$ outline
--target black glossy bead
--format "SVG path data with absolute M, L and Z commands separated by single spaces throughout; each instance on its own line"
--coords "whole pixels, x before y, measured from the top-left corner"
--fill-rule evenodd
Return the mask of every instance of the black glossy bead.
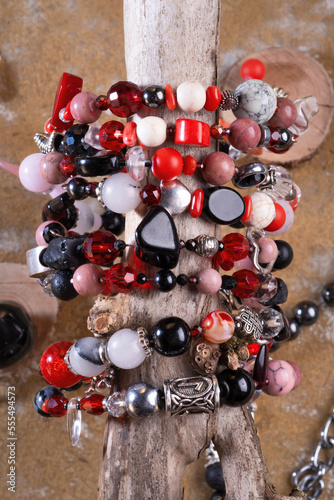
M 67 236 L 65 237 L 60 237 L 53 239 L 41 255 L 40 259 L 42 264 L 43 265 L 52 269 L 61 269 L 76 268 L 88 262 L 82 250 L 82 246 L 84 241 L 84 236 Z
M 293 259 L 293 250 L 292 248 L 286 241 L 282 240 L 275 240 L 278 250 L 278 255 L 274 264 L 274 270 L 280 270 L 284 269 L 290 265 Z
M 223 491 L 217 491 L 212 494 L 210 498 L 210 500 L 224 500 L 226 498 L 226 494 L 225 490 Z
M 89 126 L 85 124 L 76 124 L 71 127 L 67 131 L 64 136 L 62 142 L 62 147 L 65 154 L 73 156 L 82 155 L 80 156 L 89 155 L 94 155 L 99 151 L 84 142 L 84 137 L 88 130 Z
M 61 300 L 66 301 L 71 300 L 78 296 L 78 294 L 73 286 L 72 281 L 73 275 L 73 271 L 69 269 L 63 269 L 56 272 L 52 279 L 51 284 L 51 290 L 55 297 Z
M 314 301 L 306 300 L 301 302 L 295 307 L 294 312 L 294 316 L 296 320 L 299 324 L 307 325 L 311 325 L 315 323 L 318 317 L 318 313 L 319 313 L 317 304 Z
M 150 208 L 150 209 L 137 228 L 135 235 L 136 241 L 135 252 L 138 258 L 142 261 L 160 268 L 167 269 L 172 269 L 177 265 L 180 251 L 180 244 L 174 221 L 168 211 L 161 206 L 157 205 Z
M 277 291 L 274 297 L 271 298 L 268 302 L 264 303 L 263 304 L 263 305 L 268 306 L 272 306 L 280 304 L 282 304 L 287 301 L 288 295 L 288 290 L 287 286 L 284 281 L 280 278 L 276 278 L 277 282 Z
M 216 253 L 222 252 L 224 250 L 225 246 L 223 242 L 222 241 L 218 241 L 218 252 Z
M 216 186 L 218 187 L 211 187 L 204 190 L 203 216 L 210 221 L 215 223 L 224 225 L 228 224 L 232 224 L 240 220 L 243 216 L 245 212 L 245 203 L 242 196 L 238 192 L 231 188 Z
M 243 369 L 232 370 L 227 368 L 217 376 L 218 382 L 220 389 L 220 402 L 228 406 L 236 407 L 244 405 L 250 401 L 255 391 L 255 386 L 251 375 Z
M 2 303 L 0 306 L 0 369 L 6 368 L 18 362 L 28 351 L 31 347 L 35 334 L 35 327 L 28 315 L 24 312 L 20 306 L 13 303 Z
M 45 242 L 49 244 L 54 238 L 60 237 L 64 237 L 65 235 L 65 230 L 63 226 L 60 223 L 56 222 L 50 222 L 43 230 L 42 235 Z
M 122 214 L 118 214 L 110 210 L 104 212 L 101 216 L 102 220 L 102 229 L 112 232 L 114 235 L 118 236 L 124 231 L 125 227 L 125 218 Z
M 163 269 L 155 273 L 153 277 L 154 285 L 157 290 L 164 292 L 168 292 L 174 289 L 177 283 L 175 274 L 172 271 Z
M 237 229 L 243 229 L 245 227 L 241 221 L 240 220 L 236 222 L 228 225 L 231 227 Z
M 120 152 L 118 153 L 112 153 L 107 155 L 101 156 L 79 157 L 75 158 L 75 164 L 76 170 L 78 174 L 84 177 L 91 177 L 100 176 L 119 173 L 124 169 L 125 163 L 124 155 Z
M 147 276 L 144 274 L 143 273 L 139 273 L 137 276 L 136 280 L 139 285 L 143 285 L 147 283 Z
M 86 187 L 89 183 L 85 180 L 79 177 L 75 177 L 68 182 L 66 186 L 66 190 L 68 194 L 72 199 L 77 200 L 82 200 L 86 198 L 87 198 L 88 194 L 86 192 Z
M 64 136 L 61 134 L 57 134 L 54 140 L 54 147 L 55 151 L 65 154 L 64 141 L 63 143 Z
M 125 250 L 126 246 L 126 243 L 122 240 L 118 239 L 114 244 L 114 248 L 120 253 L 121 253 Z
M 70 229 L 76 224 L 78 216 L 77 210 L 74 204 L 74 199 L 70 198 L 67 192 L 66 192 L 51 200 L 44 205 L 42 212 L 42 219 L 44 222 L 48 220 L 57 221 L 64 225 L 66 229 Z
M 270 349 L 270 353 L 272 353 L 276 351 L 280 348 L 281 344 L 279 343 L 277 343 L 274 341 Z
M 290 318 L 289 321 L 290 339 L 288 340 L 293 340 L 298 337 L 299 333 L 300 335 L 301 328 L 300 330 L 300 325 L 296 319 L 294 318 Z
M 171 357 L 183 354 L 188 348 L 191 338 L 191 331 L 189 326 L 183 319 L 176 317 L 169 317 L 162 319 L 156 323 L 152 330 L 152 334 L 153 346 L 156 351 L 165 356 Z
M 218 490 L 222 492 L 225 492 L 225 483 L 221 466 L 220 462 L 216 462 L 206 467 L 205 476 L 206 481 L 209 486 L 214 489 Z
M 269 357 L 268 349 L 266 345 L 262 345 L 256 357 L 254 367 L 253 373 L 253 377 L 254 381 L 261 385 L 265 383 L 267 378 L 268 367 Z
M 234 277 L 227 275 L 223 275 L 222 278 L 222 284 L 221 289 L 226 290 L 230 290 L 236 287 L 237 285 L 237 281 Z
M 42 416 L 47 418 L 52 417 L 51 414 L 44 412 L 42 408 L 43 403 L 48 399 L 54 396 L 62 396 L 62 392 L 57 388 L 53 386 L 45 386 L 37 392 L 33 402 L 34 407 L 37 413 Z
M 190 281 L 187 275 L 183 274 L 181 274 L 177 276 L 176 280 L 178 285 L 183 286 L 187 285 L 189 282 Z
M 327 305 L 331 307 L 334 307 L 334 283 L 329 283 L 331 284 L 327 284 L 322 293 L 322 295 Z
M 197 246 L 196 241 L 195 241 L 191 239 L 186 241 L 185 246 L 188 251 L 195 251 L 196 247 Z
M 288 129 L 281 127 L 270 127 L 271 135 L 271 139 L 268 145 L 265 147 L 270 151 L 278 153 L 280 152 L 282 153 L 289 149 L 293 143 L 293 133 Z M 277 139 L 277 135 L 279 136 Z
M 143 92 L 142 97 L 142 101 L 144 105 L 152 109 L 156 109 L 160 107 L 164 104 L 165 100 L 165 93 L 164 88 L 159 86 L 154 85 L 146 88 Z

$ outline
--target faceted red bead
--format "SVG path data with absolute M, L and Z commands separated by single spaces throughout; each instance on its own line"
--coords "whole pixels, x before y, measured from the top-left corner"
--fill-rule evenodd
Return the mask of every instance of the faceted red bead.
M 176 120 L 175 127 L 175 133 L 174 142 L 175 144 L 191 146 L 198 147 L 209 147 L 211 139 L 210 132 L 210 127 L 207 123 L 197 120 L 180 118 Z
M 120 122 L 113 120 L 107 122 L 102 125 L 99 131 L 99 139 L 102 147 L 109 151 L 119 152 L 125 145 L 123 141 L 123 137 L 124 125 Z
M 99 110 L 104 111 L 105 111 L 109 109 L 109 102 L 107 96 L 103 95 L 100 95 L 96 98 L 95 103 L 96 106 Z
M 216 86 L 209 86 L 206 91 L 206 101 L 204 107 L 207 111 L 215 111 L 218 107 L 220 103 L 221 99 L 221 93 L 220 89 Z
M 108 266 L 119 256 L 119 252 L 114 246 L 118 239 L 109 231 L 103 230 L 99 230 L 89 234 L 84 240 L 83 249 L 85 257 L 91 262 L 95 264 Z
M 141 109 L 142 105 L 142 92 L 138 86 L 131 82 L 125 81 L 121 81 L 111 86 L 108 91 L 107 96 L 109 100 L 109 108 L 111 112 L 117 116 L 122 117 L 128 117 L 136 113 Z
M 191 335 L 193 340 L 196 340 L 202 337 L 203 337 L 204 333 L 204 329 L 198 326 L 194 326 L 191 330 Z
M 162 193 L 161 194 L 161 189 L 159 187 L 152 184 L 146 184 L 140 193 L 140 197 L 141 197 L 143 203 L 147 206 L 158 205 L 161 199 Z
M 79 405 L 80 405 L 80 409 L 88 413 L 95 415 L 99 415 L 105 412 L 105 408 L 104 410 L 103 405 L 104 396 L 100 394 L 91 394 L 81 399 Z
M 61 162 L 59 167 L 61 172 L 68 178 L 76 175 L 76 170 L 74 161 L 75 161 L 74 157 L 70 156 L 65 156 L 65 157 Z
M 226 260 L 229 260 L 233 262 L 237 261 L 242 260 L 247 257 L 250 249 L 248 239 L 239 233 L 230 233 L 224 236 L 222 240 L 224 245 L 224 250 L 221 252 Z
M 237 297 L 242 298 L 249 298 L 254 296 L 260 287 L 260 283 L 255 273 L 249 270 L 243 269 L 232 274 L 232 277 L 236 279 L 237 283 L 237 286 L 231 290 Z
M 165 99 L 166 105 L 169 110 L 174 110 L 177 104 L 177 102 L 175 94 L 171 85 L 169 84 L 167 84 L 165 88 Z
M 62 109 L 66 107 L 69 101 L 71 101 L 74 96 L 79 93 L 82 89 L 83 80 L 79 77 L 68 73 L 63 73 L 63 74 L 59 82 L 55 98 L 53 111 L 50 123 L 54 130 L 61 132 L 68 129 L 73 125 L 73 121 L 65 123 L 59 118 L 59 114 Z
M 178 177 L 182 173 L 183 167 L 183 159 L 181 154 L 176 150 L 172 148 L 162 148 L 156 151 L 152 157 L 152 172 L 158 179 L 163 180 L 172 180 Z
M 241 76 L 243 80 L 253 79 L 257 79 L 261 80 L 264 78 L 266 69 L 265 70 L 265 66 L 260 60 L 253 58 L 249 59 L 248 59 L 241 65 L 240 72 Z
M 123 137 L 124 144 L 130 147 L 132 147 L 136 145 L 137 141 L 137 135 L 136 130 L 137 126 L 136 122 L 131 121 L 127 123 L 124 128 Z
M 204 192 L 200 189 L 196 189 L 193 193 L 191 199 L 190 210 L 190 214 L 193 218 L 197 218 L 201 215 L 203 206 L 204 198 Z
M 61 417 L 67 414 L 67 407 L 68 399 L 64 397 L 59 395 L 55 395 L 45 401 L 42 405 L 42 410 L 46 413 L 50 414 L 53 417 Z
M 106 285 L 109 289 L 109 293 L 129 293 L 136 284 L 136 270 L 130 265 L 125 263 L 121 263 L 113 266 L 106 272 Z
M 219 141 L 228 137 L 228 129 L 227 128 L 220 124 L 214 124 L 216 125 L 212 125 L 210 129 L 210 133 L 212 138 Z
M 197 162 L 195 158 L 193 156 L 189 155 L 188 155 L 184 157 L 183 174 L 189 176 L 193 174 L 196 170 L 197 166 Z
M 58 342 L 49 346 L 43 353 L 40 362 L 40 368 L 43 376 L 47 381 L 49 383 L 57 387 L 71 387 L 80 381 L 82 377 L 71 372 L 64 360 L 64 358 L 68 350 L 73 344 L 70 342 Z
M 226 258 L 226 257 L 223 252 L 218 252 L 220 253 L 215 254 L 213 258 L 213 266 L 216 268 L 221 267 L 224 271 L 228 271 L 232 269 L 234 266 L 234 262 Z

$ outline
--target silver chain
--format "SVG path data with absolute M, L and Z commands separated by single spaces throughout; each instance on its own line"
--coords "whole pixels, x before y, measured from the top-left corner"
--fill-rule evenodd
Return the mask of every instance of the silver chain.
M 329 432 L 332 426 L 334 431 L 334 408 L 331 414 L 321 432 L 321 439 L 318 443 L 310 462 L 296 471 L 292 473 L 292 481 L 294 485 L 304 492 L 308 494 L 307 500 L 317 500 L 325 489 L 325 484 L 323 480 L 324 475 L 331 469 L 334 463 L 334 436 L 330 436 Z M 320 458 L 321 452 L 323 455 L 323 459 Z

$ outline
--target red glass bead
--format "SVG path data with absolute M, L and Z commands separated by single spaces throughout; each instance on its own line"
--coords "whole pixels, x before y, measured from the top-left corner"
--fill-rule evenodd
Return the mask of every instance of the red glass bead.
M 204 336 L 204 331 L 201 327 L 197 326 L 194 326 L 191 330 L 191 335 L 193 340 L 196 340 Z
M 147 184 L 142 190 L 140 193 L 140 197 L 141 197 L 143 203 L 147 206 L 158 205 L 161 199 L 162 193 L 161 194 L 161 189 L 159 187 L 152 184 Z
M 171 85 L 169 84 L 167 84 L 165 88 L 165 99 L 166 105 L 169 110 L 174 110 L 176 106 L 177 102 L 175 94 Z
M 213 266 L 216 268 L 220 267 L 225 271 L 230 271 L 234 266 L 234 262 L 226 258 L 226 256 L 222 253 L 224 252 L 220 252 L 216 254 L 215 254 L 213 258 Z
M 257 355 L 259 351 L 262 346 L 255 342 L 254 343 L 248 344 L 247 347 L 250 355 Z M 267 349 L 268 347 L 269 351 L 273 344 L 273 342 L 271 339 L 267 345 Z
M 66 122 L 70 122 L 74 121 L 74 119 L 70 110 L 71 105 L 71 101 L 69 101 L 65 108 L 63 113 L 62 116 L 62 120 Z
M 217 125 L 212 125 L 210 129 L 210 133 L 212 138 L 219 141 L 223 139 L 226 139 L 228 135 L 228 129 L 222 125 L 220 124 L 215 124 Z
M 83 82 L 82 78 L 68 73 L 63 73 L 63 74 L 59 82 L 55 98 L 53 111 L 50 123 L 54 130 L 61 132 L 69 129 L 73 125 L 73 121 L 65 123 L 60 119 L 59 114 L 62 109 L 65 108 L 71 99 L 82 90 L 82 86 Z
M 253 79 L 257 79 L 261 80 L 264 78 L 266 69 L 265 70 L 265 66 L 260 60 L 253 58 L 247 60 L 241 65 L 240 72 L 241 76 L 243 80 Z
M 124 144 L 130 147 L 132 147 L 136 145 L 137 141 L 137 135 L 136 131 L 137 127 L 137 123 L 132 121 L 127 123 L 124 128 L 123 135 L 123 140 Z
M 52 118 L 48 119 L 44 126 L 44 129 L 46 133 L 51 134 L 54 130 L 54 129 L 51 124 L 51 119 Z
M 71 387 L 80 381 L 82 377 L 71 372 L 64 360 L 64 358 L 68 350 L 73 344 L 70 342 L 58 342 L 49 346 L 43 353 L 40 362 L 40 368 L 43 376 L 47 381 L 49 383 L 57 387 Z
M 227 260 L 236 261 L 242 260 L 247 257 L 250 249 L 248 239 L 239 233 L 230 233 L 224 236 L 222 240 L 224 244 L 224 250 L 221 252 Z
M 125 263 L 121 263 L 113 266 L 106 272 L 106 286 L 108 287 L 109 293 L 129 293 L 136 284 L 136 277 L 137 275 L 135 269 L 130 265 Z
M 204 107 L 207 111 L 215 111 L 218 107 L 220 103 L 221 99 L 221 92 L 217 86 L 209 86 L 206 91 L 206 101 Z
M 240 222 L 247 222 L 249 219 L 251 214 L 252 208 L 252 199 L 250 196 L 246 195 L 243 199 L 244 199 L 245 205 L 245 212 L 243 216 L 240 220 L 242 221 Z
M 192 146 L 195 147 L 209 147 L 211 139 L 210 132 L 210 127 L 207 123 L 197 120 L 181 118 L 176 120 L 175 127 L 175 133 L 174 142 L 175 144 Z
M 59 395 L 55 395 L 43 402 L 42 406 L 42 410 L 46 413 L 50 414 L 53 417 L 61 417 L 67 414 L 67 407 L 68 399 L 64 397 Z
M 184 174 L 188 176 L 192 175 L 196 170 L 197 166 L 197 162 L 195 158 L 189 155 L 188 155 L 184 157 L 183 174 Z
M 95 103 L 96 106 L 99 110 L 104 111 L 105 111 L 109 109 L 109 102 L 107 96 L 103 95 L 100 95 L 96 98 Z
M 183 167 L 183 159 L 181 154 L 176 150 L 172 148 L 162 148 L 156 151 L 152 157 L 152 172 L 158 179 L 163 180 L 172 180 L 178 177 L 182 173 Z
M 75 161 L 74 157 L 70 156 L 65 156 L 65 157 L 61 162 L 59 167 L 61 172 L 68 178 L 76 175 L 76 170 L 74 161 Z
M 114 246 L 117 240 L 117 239 L 112 232 L 104 230 L 99 230 L 89 234 L 84 240 L 83 249 L 85 257 L 91 262 L 95 264 L 108 266 L 119 256 L 119 252 Z
M 194 218 L 196 218 L 200 216 L 202 212 L 203 205 L 204 199 L 204 192 L 200 189 L 196 189 L 193 193 L 191 198 L 190 211 L 190 215 Z
M 260 282 L 255 273 L 249 270 L 244 269 L 236 272 L 232 274 L 232 277 L 236 279 L 237 283 L 237 286 L 231 290 L 237 297 L 242 298 L 249 298 L 254 296 L 258 290 L 260 286 Z
M 109 101 L 108 105 L 111 112 L 117 116 L 122 117 L 128 117 L 138 112 L 141 108 L 143 106 L 142 101 L 142 92 L 138 86 L 131 82 L 127 81 L 120 81 L 110 87 L 107 94 Z
M 283 207 L 279 204 L 274 202 L 275 207 L 276 215 L 275 219 L 266 227 L 263 229 L 266 231 L 276 231 L 282 228 L 285 223 L 286 219 L 286 213 Z
M 104 414 L 105 410 L 102 403 L 105 397 L 103 395 L 99 394 L 91 394 L 81 399 L 79 405 L 81 410 L 82 410 L 90 414 L 97 415 Z
M 107 122 L 102 125 L 99 131 L 99 139 L 102 147 L 108 151 L 119 152 L 124 146 L 123 137 L 124 125 L 120 122 L 113 120 Z

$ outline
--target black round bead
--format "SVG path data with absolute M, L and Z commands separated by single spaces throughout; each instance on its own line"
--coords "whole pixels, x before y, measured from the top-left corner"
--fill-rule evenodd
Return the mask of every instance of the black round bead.
M 318 317 L 318 307 L 316 303 L 312 301 L 306 301 L 308 300 L 300 302 L 295 308 L 294 311 L 294 316 L 296 320 L 299 324 L 307 325 L 311 325 L 315 323 Z
M 114 244 L 114 248 L 120 252 L 123 252 L 124 251 L 126 247 L 126 243 L 122 240 L 117 240 Z
M 188 348 L 191 338 L 191 331 L 189 326 L 183 319 L 176 317 L 167 317 L 157 322 L 152 330 L 152 335 L 153 345 L 156 351 L 165 356 L 171 357 L 183 354 Z
M 160 269 L 162 270 L 160 270 L 154 274 L 153 280 L 154 282 L 154 286 L 160 291 L 164 292 L 168 292 L 174 289 L 177 283 L 175 274 L 170 270 Z
M 210 500 L 224 500 L 226 496 L 226 494 L 225 490 L 223 491 L 217 491 L 212 494 L 210 498 Z
M 46 226 L 44 228 L 42 234 L 43 238 L 48 245 L 51 241 L 53 239 L 60 236 L 63 237 L 66 235 L 66 232 L 63 225 L 57 222 L 51 222 Z
M 286 241 L 282 240 L 275 240 L 278 250 L 278 255 L 275 261 L 273 270 L 280 270 L 284 269 L 290 265 L 293 259 L 293 250 L 292 248 Z
M 185 246 L 188 251 L 195 251 L 197 245 L 195 241 L 191 239 L 186 241 Z
M 52 279 L 51 284 L 51 290 L 54 296 L 60 300 L 67 301 L 75 298 L 78 294 L 73 286 L 72 281 L 73 275 L 73 271 L 69 269 L 63 269 L 58 271 L 57 271 Z
M 294 318 L 290 318 L 289 321 L 290 339 L 288 340 L 293 340 L 298 337 L 298 336 L 300 333 L 300 325 L 296 319 Z
M 137 282 L 139 285 L 143 285 L 147 283 L 147 276 L 145 274 L 141 273 L 139 273 L 136 278 Z
M 67 183 L 66 188 L 68 195 L 73 199 L 78 200 L 82 200 L 86 198 L 87 198 L 86 187 L 89 184 L 85 180 L 79 177 L 76 177 L 72 179 Z
M 150 86 L 145 89 L 144 90 L 142 96 L 142 101 L 144 105 L 152 109 L 154 109 L 158 108 L 164 104 L 165 100 L 165 92 L 163 87 L 158 86 L 154 85 L 155 86 Z
M 244 405 L 250 401 L 254 393 L 255 389 L 253 380 L 249 373 L 242 369 L 233 370 L 231 369 L 226 369 L 217 376 L 220 391 L 220 402 L 228 406 L 236 407 Z
M 188 284 L 189 283 L 189 279 L 187 275 L 183 274 L 179 274 L 176 279 L 178 285 L 179 284 L 180 286 L 184 286 Z
M 88 130 L 89 126 L 85 124 L 76 124 L 68 129 L 63 138 L 63 147 L 66 154 L 73 156 L 79 155 L 83 156 L 88 155 L 95 155 L 98 151 L 84 142 L 84 137 Z
M 220 462 L 216 462 L 206 467 L 205 477 L 207 484 L 212 488 L 220 491 L 225 492 L 225 483 L 221 466 Z
M 279 343 L 274 341 L 270 349 L 270 353 L 277 351 L 280 348 L 281 344 Z
M 101 216 L 102 220 L 102 229 L 112 232 L 114 235 L 118 236 L 124 231 L 125 225 L 125 218 L 122 214 L 118 214 L 112 211 L 109 210 L 104 212 Z
M 218 241 L 218 252 L 216 253 L 221 252 L 223 251 L 225 246 L 223 242 L 222 241 Z
M 22 310 L 20 306 L 13 303 L 4 303 L 0 305 L 0 369 L 6 368 L 18 362 L 27 352 L 31 347 L 35 333 L 35 327 L 26 313 Z
M 280 304 L 282 304 L 287 301 L 288 295 L 288 290 L 287 286 L 284 281 L 280 278 L 276 278 L 277 282 L 277 291 L 274 297 L 273 297 L 267 302 L 262 305 L 268 306 L 272 306 Z
M 327 305 L 331 307 L 334 307 L 334 283 L 329 283 L 331 284 L 326 285 L 325 289 L 323 290 L 322 295 Z
M 34 399 L 33 404 L 35 409 L 38 414 L 44 417 L 51 417 L 51 414 L 49 414 L 43 411 L 42 406 L 45 401 L 50 398 L 54 396 L 62 396 L 62 395 L 61 391 L 57 388 L 53 386 L 46 386 L 39 390 L 36 395 Z
M 226 290 L 230 290 L 236 287 L 237 285 L 237 280 L 231 276 L 227 275 L 223 275 L 222 278 L 222 284 L 221 289 Z

